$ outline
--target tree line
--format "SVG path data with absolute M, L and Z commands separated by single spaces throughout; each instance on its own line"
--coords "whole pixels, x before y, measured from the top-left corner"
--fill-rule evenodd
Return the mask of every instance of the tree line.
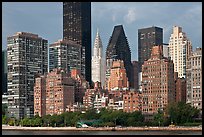
M 157 111 L 159 112 L 153 115 L 153 120 L 149 121 L 145 121 L 145 117 L 142 113 L 141 111 L 137 111 L 130 113 L 124 112 L 121 110 L 114 110 L 102 108 L 99 113 L 94 109 L 87 110 L 86 113 L 76 112 L 65 112 L 59 115 L 53 114 L 55 115 L 46 115 L 41 117 L 37 115 L 35 117 L 31 118 L 18 119 L 12 118 L 8 118 L 3 110 L 2 111 L 2 124 L 7 124 L 13 126 L 21 126 L 44 127 L 48 127 L 46 126 L 55 127 L 76 126 L 77 122 L 81 121 L 90 120 L 100 120 L 100 122 L 96 122 L 91 125 L 91 126 L 96 127 L 102 127 L 107 126 L 112 127 L 120 125 L 120 126 L 125 127 L 134 126 L 132 127 L 143 126 L 168 126 L 173 123 L 173 124 L 178 125 L 188 125 L 193 126 L 198 125 L 202 123 L 201 121 L 196 121 L 195 117 L 196 119 L 199 115 L 201 111 L 194 107 L 193 107 L 188 104 L 182 102 L 176 103 L 171 104 L 163 111 Z

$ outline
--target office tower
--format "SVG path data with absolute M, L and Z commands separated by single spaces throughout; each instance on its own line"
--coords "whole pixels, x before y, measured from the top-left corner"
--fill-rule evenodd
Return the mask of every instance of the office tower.
M 10 117 L 14 117 L 18 119 L 20 119 L 26 117 L 32 117 L 34 114 L 34 85 L 35 79 L 39 74 L 43 74 L 47 72 L 48 66 L 48 59 L 47 55 L 48 49 L 48 41 L 42 38 L 35 34 L 24 32 L 18 32 L 15 34 L 7 38 L 7 42 L 8 76 L 8 116 Z
M 81 49 L 81 64 L 82 64 L 81 68 L 81 72 L 88 82 L 91 83 L 91 2 L 63 2 L 63 39 L 67 39 L 70 40 L 75 41 L 82 46 Z
M 143 82 L 142 89 L 142 102 L 143 100 L 142 106 L 142 110 L 143 114 L 152 114 L 157 113 L 159 109 L 162 110 L 171 102 L 175 101 L 175 91 L 174 70 L 173 61 L 167 58 L 163 57 L 162 46 L 155 46 L 153 47 L 152 48 L 152 53 L 150 59 L 149 59 L 143 63 L 142 68 L 142 84 Z
M 76 69 L 81 70 L 81 45 L 80 45 L 73 41 L 64 39 L 66 40 L 59 40 L 56 42 L 52 44 L 50 44 L 49 49 L 49 67 L 49 71 L 51 71 L 56 68 L 60 68 L 64 69 L 69 73 L 70 73 L 72 69 Z
M 105 74 L 104 70 L 105 71 L 104 67 L 105 61 L 104 63 L 103 53 L 102 42 L 100 38 L 100 36 L 98 30 L 97 31 L 96 37 L 93 49 L 92 62 L 92 80 L 94 83 L 98 81 L 99 82 L 101 82 L 102 87 L 104 87 L 105 79 Z
M 128 79 L 126 73 L 126 69 L 125 69 L 123 60 L 116 60 L 118 61 L 114 61 L 112 67 L 111 66 L 111 71 L 110 76 L 108 82 L 108 88 L 109 92 L 110 90 L 125 89 L 123 88 L 127 89 L 129 88 L 129 84 Z
M 132 69 L 133 83 L 133 87 L 137 92 L 139 88 L 139 83 L 138 81 L 139 77 L 138 79 L 139 75 L 139 66 L 138 61 L 132 61 Z
M 139 72 L 143 71 L 142 70 L 142 66 L 145 60 L 146 62 L 151 56 L 152 47 L 156 45 L 162 45 L 163 43 L 163 29 L 158 27 L 153 26 L 153 27 L 139 29 L 138 32 L 138 54 L 139 68 Z
M 125 35 L 125 33 L 122 25 L 117 25 L 119 26 L 115 26 L 111 37 L 110 38 L 106 51 L 106 80 L 108 80 L 110 76 L 110 70 L 112 66 L 113 61 L 116 59 L 123 60 L 125 69 L 126 69 L 126 73 L 130 84 L 130 87 L 132 87 L 133 83 L 132 84 L 131 69 L 132 66 L 131 61 L 131 53 L 130 48 L 128 43 L 127 38 Z
M 183 77 L 186 78 L 186 63 L 192 51 L 192 47 L 191 42 L 187 37 L 185 32 L 182 32 L 182 28 L 177 26 L 174 26 L 173 28 L 173 32 L 170 37 L 169 42 L 169 47 L 168 45 L 169 53 L 169 57 L 170 57 L 172 61 L 173 59 L 174 67 L 175 72 L 178 72 L 178 77 L 181 78 Z
M 187 103 L 189 103 L 193 106 L 198 108 L 202 110 L 202 48 L 196 48 L 195 50 L 189 58 L 188 62 L 187 63 L 187 76 L 186 80 L 187 86 Z
M 2 94 L 7 94 L 7 51 L 5 50 L 3 51 L 2 52 Z

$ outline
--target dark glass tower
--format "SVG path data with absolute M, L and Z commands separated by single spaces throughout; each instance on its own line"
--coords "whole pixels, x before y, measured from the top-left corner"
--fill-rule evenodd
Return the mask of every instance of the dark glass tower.
M 91 83 L 91 2 L 64 2 L 63 5 L 63 39 L 66 39 L 71 40 L 76 42 L 82 46 L 81 51 L 81 72 L 82 74 L 89 83 Z
M 122 60 L 124 61 L 124 65 L 126 70 L 126 72 L 130 86 L 131 88 L 132 86 L 131 68 L 132 67 L 131 60 L 131 53 L 127 39 L 127 36 L 126 38 L 125 33 L 122 25 L 117 25 L 119 26 L 115 26 L 111 37 L 110 38 L 109 43 L 106 50 L 106 66 L 109 66 L 110 68 L 107 67 L 107 69 L 109 69 L 113 66 L 108 64 L 109 62 L 108 60 L 113 60 L 117 59 Z M 107 75 L 107 70 L 106 71 L 106 77 Z M 111 62 L 113 61 L 110 61 Z
M 163 29 L 158 27 L 153 26 L 153 27 L 146 28 L 140 29 L 138 31 L 138 54 L 139 68 L 139 72 L 141 72 L 142 65 L 144 62 L 144 61 L 148 60 L 151 56 L 152 47 L 156 45 L 162 45 L 163 43 Z

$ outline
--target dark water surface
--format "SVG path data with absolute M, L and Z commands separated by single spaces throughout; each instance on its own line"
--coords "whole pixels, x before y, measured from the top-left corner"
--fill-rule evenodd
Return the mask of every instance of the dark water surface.
M 10 130 L 2 130 L 2 135 L 202 135 L 202 131 L 22 131 L 18 130 L 14 131 Z

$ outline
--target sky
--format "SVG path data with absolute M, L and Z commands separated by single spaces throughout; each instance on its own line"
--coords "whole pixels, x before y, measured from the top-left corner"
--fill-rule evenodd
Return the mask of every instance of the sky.
M 131 50 L 131 56 L 132 60 L 138 60 L 138 29 L 150 27 L 155 26 L 163 28 L 163 42 L 168 44 L 170 35 L 172 32 L 173 26 L 180 26 L 192 43 L 193 49 L 197 47 L 202 47 L 202 2 L 92 2 L 91 5 L 92 33 L 92 48 L 93 46 L 96 35 L 97 28 L 99 29 L 99 33 L 102 41 L 104 54 L 109 41 L 109 39 L 113 32 L 114 26 L 119 25 L 123 25 L 124 30 Z M 7 37 L 12 35 L 20 31 L 26 32 L 30 32 L 36 34 L 45 39 L 47 39 L 49 44 L 54 42 L 63 37 L 63 7 L 62 2 L 2 2 L 2 49 L 6 49 L 6 41 Z

